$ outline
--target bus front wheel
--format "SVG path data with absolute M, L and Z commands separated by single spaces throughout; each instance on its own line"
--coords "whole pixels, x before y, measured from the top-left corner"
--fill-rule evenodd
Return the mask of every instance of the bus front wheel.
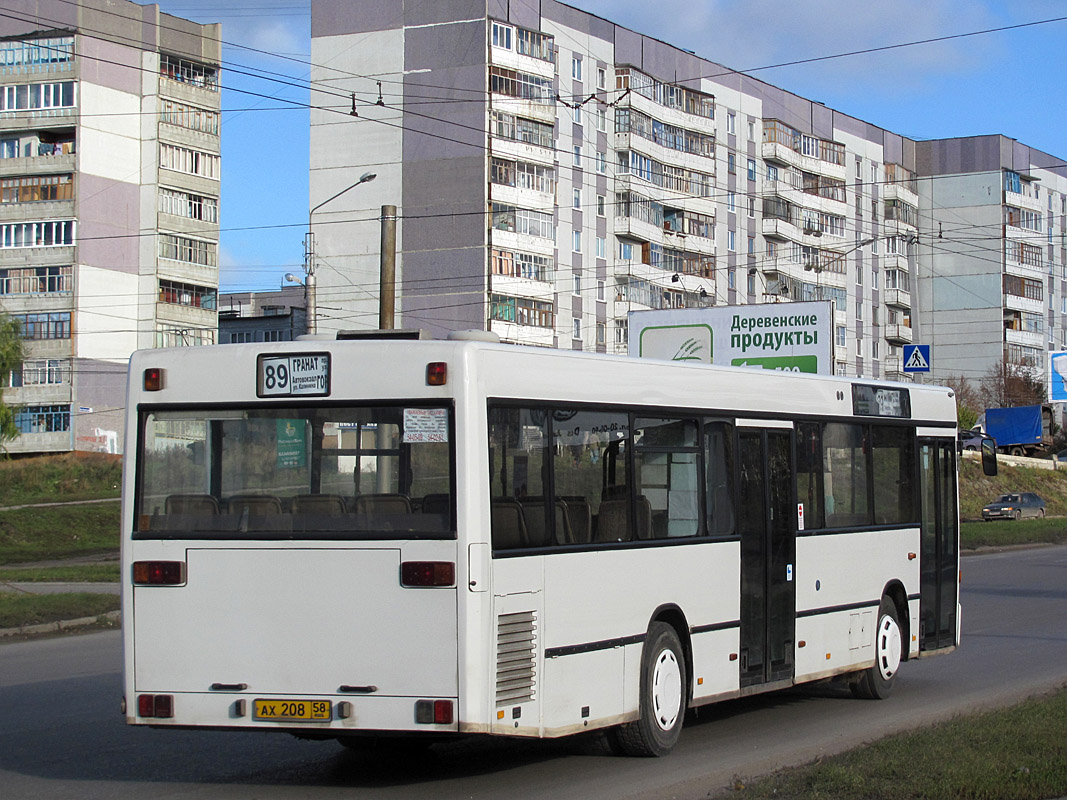
M 663 756 L 669 753 L 679 738 L 686 708 L 687 684 L 685 661 L 681 643 L 674 629 L 666 623 L 658 622 L 651 625 L 642 651 L 639 720 L 617 727 L 613 733 L 616 747 L 624 754 L 634 756 Z
M 890 695 L 901 661 L 903 645 L 902 634 L 895 605 L 889 597 L 883 597 L 880 604 L 874 646 L 875 663 L 861 674 L 850 686 L 855 696 L 866 699 L 884 699 Z

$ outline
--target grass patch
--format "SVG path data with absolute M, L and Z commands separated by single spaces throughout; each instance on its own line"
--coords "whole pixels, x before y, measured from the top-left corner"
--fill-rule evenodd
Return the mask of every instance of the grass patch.
M 119 564 L 83 564 L 55 567 L 29 568 L 0 568 L 0 581 L 13 582 L 118 582 L 120 573 Z
M 0 512 L 0 565 L 107 552 L 117 552 L 119 546 L 120 508 L 118 503 L 95 504 L 34 508 Z
M 960 514 L 962 519 L 980 519 L 983 506 L 1010 492 L 1034 492 L 1046 501 L 1048 515 L 1067 516 L 1067 470 L 1048 470 L 1010 466 L 1002 461 L 998 463 L 998 475 L 994 477 L 984 476 L 979 462 L 961 458 L 960 469 Z
M 0 598 L 0 628 L 5 628 L 95 616 L 118 609 L 120 600 L 118 596 L 102 594 L 79 593 L 44 595 L 29 595 L 1 593 Z
M 1045 518 L 1013 521 L 971 522 L 961 522 L 960 541 L 962 549 L 973 549 L 985 546 L 1002 546 L 1037 543 L 1067 543 L 1067 520 Z
M 1039 800 L 1067 795 L 1067 690 L 1062 690 L 1051 696 L 1033 699 L 1010 709 L 964 717 L 923 730 L 892 736 L 872 744 L 798 768 L 784 770 L 742 786 L 740 780 L 734 790 L 718 795 L 733 800 L 756 800 L 786 797 L 796 800 L 900 800 L 916 798 L 966 798 L 970 800 Z
M 0 483 L 4 488 L 2 504 L 6 506 L 46 502 L 110 498 L 120 496 L 122 466 L 121 457 L 103 454 L 61 454 L 63 455 L 1 460 L 0 465 Z

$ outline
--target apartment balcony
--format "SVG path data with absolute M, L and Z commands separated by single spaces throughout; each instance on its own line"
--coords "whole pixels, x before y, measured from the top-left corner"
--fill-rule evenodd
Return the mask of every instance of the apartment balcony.
M 509 275 L 492 274 L 492 292 L 510 296 L 530 298 L 546 302 L 553 302 L 555 293 L 554 275 L 546 275 L 540 280 Z
M 883 379 L 888 381 L 907 382 L 911 382 L 911 374 L 903 372 L 902 359 L 893 357 L 895 358 L 887 358 L 883 360 Z
M 910 291 L 896 288 L 885 288 L 882 295 L 885 305 L 905 309 L 909 309 L 913 306 L 910 297 Z
M 1018 193 L 1005 190 L 1003 193 L 1003 203 L 1041 213 L 1046 213 L 1046 207 L 1043 207 L 1041 199 L 1025 193 Z
M 880 255 L 881 261 L 880 260 L 882 271 L 891 270 L 899 270 L 905 272 L 909 272 L 909 267 L 907 255 L 900 253 L 886 253 Z
M 917 193 L 911 189 L 906 184 L 900 183 L 886 183 L 881 186 L 880 194 L 883 201 L 888 200 L 899 200 L 914 207 L 919 207 L 919 199 Z
M 913 341 L 913 332 L 911 327 L 903 324 L 889 324 L 884 327 L 884 335 L 886 340 L 892 344 L 911 344 Z
M 157 321 L 182 326 L 201 328 L 217 328 L 218 324 L 217 310 L 193 306 L 189 306 L 172 303 L 156 302 L 156 313 Z
M 494 110 L 528 118 L 541 122 L 554 125 L 556 120 L 556 104 L 552 102 L 544 103 L 497 93 L 492 93 L 491 98 L 492 108 Z
M 492 319 L 489 326 L 493 332 L 499 335 L 502 341 L 512 343 L 537 346 L 550 347 L 554 346 L 554 329 L 536 326 L 520 324 L 496 319 Z
M 794 150 L 789 146 L 780 142 L 770 141 L 764 141 L 761 146 L 761 155 L 764 160 L 788 165 L 807 172 L 843 180 L 847 180 L 847 169 L 844 165 L 840 165 L 812 156 L 808 156 Z
M 73 449 L 73 428 L 67 431 L 35 433 L 24 433 L 6 444 L 5 448 L 8 453 L 34 453 L 67 452 Z
M 919 232 L 916 226 L 902 220 L 896 219 L 883 218 L 881 222 L 881 237 L 898 236 L 906 237 L 915 235 Z
M 1045 333 L 1022 330 L 1018 330 L 1007 328 L 1005 331 L 1005 343 L 1019 345 L 1031 348 L 1044 349 L 1046 342 Z
M 548 79 L 553 79 L 555 72 L 555 64 L 551 61 L 547 61 L 524 53 L 520 53 L 514 48 L 510 49 L 492 46 L 489 49 L 489 63 L 496 66 L 500 66 L 535 75 Z
M 76 155 L 74 151 L 55 154 L 37 155 L 0 159 L 0 177 L 27 174 L 50 174 L 75 171 Z
M 521 141 L 493 136 L 491 144 L 492 148 L 492 155 L 503 158 L 536 163 L 545 166 L 554 166 L 556 154 L 553 148 Z
M 637 91 L 632 91 L 617 100 L 616 105 L 620 108 L 632 108 L 652 118 L 665 123 L 712 135 L 716 134 L 716 120 L 714 119 L 663 105 Z
M 1046 310 L 1045 303 L 1043 300 L 1019 296 L 1012 294 L 1004 294 L 1004 308 L 1013 311 L 1026 312 L 1039 315 L 1044 315 Z

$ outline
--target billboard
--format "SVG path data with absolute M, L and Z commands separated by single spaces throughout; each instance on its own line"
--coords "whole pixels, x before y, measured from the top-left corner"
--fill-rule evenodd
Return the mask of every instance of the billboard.
M 707 308 L 633 311 L 628 314 L 629 356 L 732 366 L 743 366 L 783 371 L 825 374 L 833 374 L 833 305 L 828 300 Z
M 1049 361 L 1048 398 L 1050 402 L 1067 402 L 1067 351 L 1049 351 Z

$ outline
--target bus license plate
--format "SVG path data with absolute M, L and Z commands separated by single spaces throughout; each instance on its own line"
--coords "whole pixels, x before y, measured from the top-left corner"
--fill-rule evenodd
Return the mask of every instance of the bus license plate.
M 331 701 L 299 699 L 254 699 L 253 704 L 253 719 L 270 721 L 291 722 L 309 722 L 330 721 L 332 717 Z

